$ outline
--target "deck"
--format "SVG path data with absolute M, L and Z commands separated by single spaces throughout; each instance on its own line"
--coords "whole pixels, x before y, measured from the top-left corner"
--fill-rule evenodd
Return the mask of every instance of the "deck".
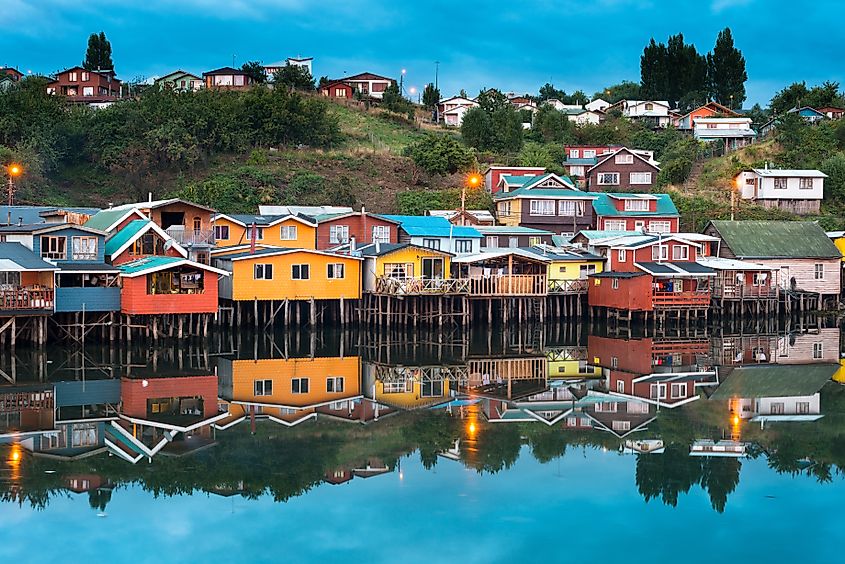
M 757 286 L 745 284 L 727 285 L 717 284 L 712 291 L 712 297 L 719 299 L 734 300 L 755 299 L 767 299 L 774 300 L 778 298 L 779 294 L 779 287 L 775 285 Z
M 470 297 L 506 297 L 510 296 L 521 297 L 540 297 L 548 295 L 547 275 L 519 274 L 509 275 L 470 277 L 466 279 L 470 283 L 469 290 Z
M 197 230 L 180 226 L 171 226 L 165 230 L 167 234 L 173 238 L 177 243 L 183 246 L 212 246 L 215 242 L 213 230 L 207 229 L 201 229 Z
M 586 294 L 588 290 L 588 280 L 584 279 L 579 279 L 575 280 L 548 280 L 548 293 L 551 295 L 577 295 Z
M 434 296 L 467 295 L 472 298 L 515 297 L 545 297 L 549 292 L 546 275 L 497 275 L 447 279 L 377 277 L 373 294 L 395 296 Z M 572 281 L 576 282 L 584 282 L 584 291 L 586 291 L 586 281 Z
M 655 309 L 701 308 L 709 308 L 711 296 L 710 292 L 685 291 L 683 292 L 653 292 L 652 297 L 652 304 Z
M 51 288 L 38 288 L 14 287 L 12 288 L 0 289 L 0 312 L 4 313 L 19 314 L 36 314 L 52 312 L 54 308 L 54 290 Z
M 430 295 L 434 296 L 457 295 L 463 295 L 469 292 L 469 280 L 465 279 L 410 278 L 399 278 L 384 276 L 376 277 L 374 293 L 379 295 L 400 296 Z

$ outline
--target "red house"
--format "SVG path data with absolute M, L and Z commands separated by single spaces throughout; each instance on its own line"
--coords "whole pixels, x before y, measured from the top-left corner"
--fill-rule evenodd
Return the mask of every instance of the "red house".
M 376 242 L 383 243 L 398 243 L 400 223 L 378 215 L 370 214 L 362 210 L 358 212 L 322 215 L 315 218 L 317 222 L 316 237 L 316 250 L 325 250 L 349 243 L 354 239 L 356 244 L 365 245 Z
M 638 152 L 625 148 L 621 148 L 612 153 L 606 154 L 598 158 L 598 162 L 586 170 L 585 175 L 587 184 L 592 191 L 614 192 L 621 191 L 645 191 L 650 189 L 656 181 L 660 168 L 652 161 L 648 159 Z
M 218 277 L 229 275 L 225 271 L 179 257 L 151 256 L 119 265 L 121 285 L 121 312 L 131 315 L 214 313 L 218 311 Z
M 191 376 L 134 378 L 121 377 L 121 416 L 131 422 L 183 431 L 209 423 L 209 419 L 216 417 L 220 414 L 217 401 L 218 379 L 217 375 L 193 375 Z
M 484 184 L 487 191 L 491 193 L 496 193 L 499 189 L 500 181 L 502 176 L 536 176 L 545 174 L 545 167 L 515 167 L 496 165 L 491 165 L 483 172 L 484 180 Z
M 54 80 L 50 81 L 47 86 L 47 93 L 65 96 L 71 101 L 78 103 L 95 104 L 112 103 L 121 96 L 121 81 L 116 79 L 113 71 L 90 71 L 78 66 L 59 72 Z
M 320 88 L 320 91 L 323 96 L 334 98 L 339 98 L 352 99 L 354 96 L 354 89 L 352 86 L 341 81 L 334 81 L 326 84 Z
M 741 117 L 740 114 L 721 104 L 711 101 L 676 119 L 675 124 L 678 129 L 687 130 L 693 130 L 696 120 L 700 118 L 706 118 L 718 116 L 721 117 Z
M 593 203 L 596 219 L 596 228 L 601 231 L 636 231 L 654 233 L 677 233 L 679 229 L 679 213 L 669 194 L 600 193 L 593 193 L 596 198 Z
M 181 258 L 188 258 L 188 252 L 169 235 L 152 221 L 148 219 L 130 219 L 127 224 L 125 221 L 123 226 L 106 239 L 105 256 L 113 265 L 119 265 L 145 257 L 162 256 Z
M 696 263 L 700 250 L 700 244 L 675 236 L 644 235 L 621 237 L 609 241 L 604 251 L 607 260 L 606 271 L 592 276 L 588 289 L 588 304 L 593 306 L 632 311 L 643 311 L 687 309 L 705 309 L 710 305 L 711 291 L 711 281 L 715 276 L 714 270 Z
M 224 67 L 206 72 L 202 75 L 205 82 L 205 87 L 209 89 L 220 90 L 230 90 L 239 91 L 249 89 L 253 84 L 253 79 L 242 70 L 229 67 Z

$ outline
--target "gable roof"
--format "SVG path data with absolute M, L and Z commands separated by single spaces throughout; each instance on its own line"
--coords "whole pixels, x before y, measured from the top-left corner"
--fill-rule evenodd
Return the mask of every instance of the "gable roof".
M 243 227 L 250 227 L 253 223 L 258 227 L 271 227 L 290 219 L 311 227 L 316 227 L 317 221 L 312 217 L 301 214 L 269 215 L 233 214 L 218 214 L 213 217 L 215 221 L 219 219 L 226 219 L 234 223 Z
M 587 175 L 594 169 L 600 166 L 611 158 L 613 158 L 618 154 L 622 152 L 626 152 L 632 155 L 636 158 L 639 159 L 659 172 L 660 168 L 653 162 L 648 160 L 636 152 L 631 150 L 626 147 L 622 147 L 612 152 L 601 155 L 600 154 L 598 162 L 587 171 Z
M 826 178 L 829 176 L 817 169 L 775 169 L 765 168 L 763 169 L 756 168 L 750 170 L 761 177 L 793 177 L 816 178 Z
M 833 376 L 839 368 L 839 364 L 783 365 L 776 364 L 743 366 L 734 368 L 711 396 L 711 400 L 722 400 L 736 397 L 743 398 L 810 396 L 818 392 Z
M 841 258 L 841 254 L 832 241 L 817 223 L 805 221 L 781 221 L 747 220 L 741 221 L 713 220 L 708 225 L 713 227 L 718 233 L 723 242 L 737 258 L 831 258 Z
M 245 75 L 246 73 L 241 69 L 237 69 L 227 66 L 223 67 L 209 71 L 203 73 L 203 76 L 218 75 Z
M 162 76 L 155 80 L 156 83 L 178 76 L 187 76 L 196 79 L 201 79 L 201 77 L 189 72 L 179 69 Z
M 350 211 L 348 212 L 327 213 L 310 216 L 317 224 L 333 221 L 350 217 L 367 216 L 365 217 L 373 218 L 398 225 L 399 225 L 399 222 L 387 219 L 385 216 L 363 211 Z M 302 214 L 297 214 L 303 217 L 310 217 Z
M 685 118 L 693 113 L 705 108 L 711 109 L 715 112 L 724 114 L 728 116 L 732 116 L 736 117 L 741 115 L 733 110 L 719 103 L 714 101 L 710 101 L 682 115 L 681 119 Z
M 364 72 L 353 75 L 336 80 L 339 81 L 349 81 L 372 80 L 384 80 L 394 82 L 394 79 L 368 72 Z
M 0 271 L 12 272 L 33 271 L 57 271 L 59 268 L 43 260 L 32 251 L 20 243 L 2 242 L 0 245 Z
M 381 217 L 400 223 L 403 230 L 411 236 L 419 236 L 465 238 L 481 238 L 482 236 L 474 227 L 464 226 L 453 226 L 446 218 L 434 216 L 385 215 Z
M 116 210 L 139 209 L 153 209 L 177 203 L 179 203 L 198 208 L 211 212 L 216 212 L 215 209 L 193 202 L 179 198 L 169 198 L 167 199 L 153 200 L 123 204 L 109 208 Z
M 618 217 L 633 216 L 659 216 L 678 217 L 679 213 L 669 194 L 642 194 L 620 193 L 590 193 L 597 197 L 593 202 L 593 207 L 596 214 L 600 216 L 614 216 Z M 651 200 L 656 199 L 656 211 L 617 210 L 611 199 L 646 199 Z
M 825 118 L 827 116 L 815 108 L 808 106 L 799 107 L 793 108 L 787 111 L 787 113 L 797 113 L 803 116 L 807 114 L 814 114 L 819 117 Z
M 84 225 L 87 227 L 99 230 L 107 233 L 112 231 L 121 223 L 133 215 L 138 219 L 148 219 L 136 208 L 125 210 L 109 209 L 100 211 L 91 217 Z
M 396 244 L 390 243 L 380 243 L 378 244 L 372 243 L 365 246 L 360 247 L 354 252 L 359 254 L 363 257 L 379 257 L 407 248 L 414 248 L 450 257 L 454 256 L 452 253 L 438 249 L 434 249 L 408 243 L 400 243 Z
M 122 229 L 118 231 L 106 240 L 105 253 L 107 257 L 113 257 L 120 254 L 126 249 L 135 241 L 150 230 L 154 231 L 167 242 L 172 242 L 172 247 L 184 257 L 188 256 L 187 251 L 173 240 L 174 239 L 152 221 L 147 219 L 138 219 L 130 222 Z
M 122 277 L 137 277 L 159 271 L 186 265 L 203 270 L 226 276 L 230 275 L 227 271 L 216 268 L 189 260 L 185 258 L 162 256 L 152 256 L 137 259 L 120 265 L 117 267 Z
M 340 259 L 363 260 L 359 257 L 336 253 L 311 249 L 293 248 L 266 248 L 258 249 L 254 252 L 250 252 L 248 247 L 244 252 L 221 256 L 217 259 L 222 260 L 238 261 L 266 257 L 280 256 L 289 254 L 304 253 L 323 256 L 328 256 Z

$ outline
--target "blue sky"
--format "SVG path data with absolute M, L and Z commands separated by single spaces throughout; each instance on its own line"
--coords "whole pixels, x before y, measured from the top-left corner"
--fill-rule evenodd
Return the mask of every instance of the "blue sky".
M 544 0 L 520 2 L 445 1 L 305 0 L 0 0 L 0 64 L 45 74 L 81 62 L 89 32 L 104 30 L 112 42 L 116 68 L 121 78 L 160 76 L 178 67 L 197 72 L 231 64 L 235 54 L 238 66 L 248 60 L 274 61 L 295 55 L 314 56 L 314 76 L 352 74 L 365 70 L 396 77 L 402 68 L 407 68 L 407 85 L 420 87 L 434 78 L 434 61 L 440 60 L 440 82 L 443 95 L 455 94 L 462 87 L 472 94 L 482 87 L 497 87 L 505 91 L 534 92 L 547 80 L 569 92 L 581 88 L 589 94 L 624 79 L 638 80 L 640 51 L 652 36 L 663 41 L 671 34 L 680 32 L 701 51 L 709 51 L 719 30 L 729 25 L 747 60 L 749 101 L 766 104 L 774 92 L 791 81 L 804 80 L 814 85 L 828 79 L 845 83 L 845 65 L 839 59 L 845 32 L 830 14 L 840 12 L 839 2 L 821 0 L 797 4 L 783 0 Z

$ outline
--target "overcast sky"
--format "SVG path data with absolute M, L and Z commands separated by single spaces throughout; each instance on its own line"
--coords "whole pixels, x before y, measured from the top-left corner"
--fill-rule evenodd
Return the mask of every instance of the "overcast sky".
M 366 71 L 397 77 L 403 67 L 407 69 L 406 86 L 421 86 L 434 79 L 435 61 L 440 61 L 440 85 L 444 97 L 464 88 L 472 95 L 484 86 L 510 91 L 535 93 L 547 80 L 569 92 L 581 88 L 589 94 L 621 80 L 639 80 L 639 56 L 651 36 L 664 42 L 669 35 L 680 32 L 703 53 L 711 49 L 719 30 L 729 25 L 747 61 L 747 106 L 757 101 L 765 105 L 776 91 L 790 82 L 804 80 L 813 85 L 825 80 L 844 81 L 843 40 L 839 2 L 824 0 L 797 4 L 779 0 L 543 0 L 501 3 L 476 1 L 273 0 L 0 0 L 0 63 L 35 73 L 50 73 L 82 62 L 88 34 L 104 30 L 112 43 L 115 66 L 120 78 L 160 76 L 179 67 L 197 73 L 219 67 L 252 60 L 270 62 L 298 55 L 314 57 L 314 75 L 335 77 Z

